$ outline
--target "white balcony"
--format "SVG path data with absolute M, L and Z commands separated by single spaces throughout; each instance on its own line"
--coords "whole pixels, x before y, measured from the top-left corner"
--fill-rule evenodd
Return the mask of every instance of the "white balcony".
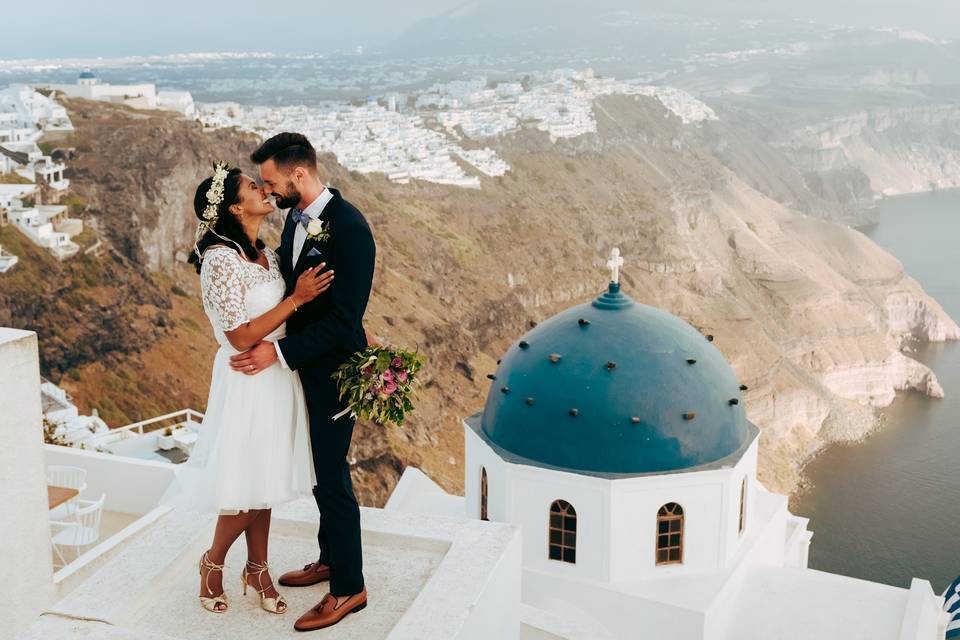
M 111 430 L 107 433 L 99 434 L 85 441 L 86 447 L 125 457 L 162 463 L 181 462 L 187 458 L 199 432 L 204 415 L 191 409 L 186 409 Z M 175 455 L 168 452 L 176 448 L 180 453 Z
M 70 258 L 76 255 L 80 250 L 80 246 L 72 241 L 68 240 L 49 247 L 50 252 L 59 260 L 62 261 Z
M 52 189 L 56 191 L 64 191 L 68 189 L 70 185 L 70 180 L 66 178 L 49 182 L 48 181 L 48 186 Z
M 160 498 L 175 476 L 174 467 L 167 463 L 141 460 L 69 447 L 45 445 L 45 459 L 47 466 L 61 465 L 86 469 L 86 487 L 79 498 L 92 500 L 106 494 L 98 541 L 88 548 L 66 555 L 67 564 L 54 574 L 54 586 L 60 596 L 65 595 L 116 553 L 132 538 L 168 510 L 159 506 Z

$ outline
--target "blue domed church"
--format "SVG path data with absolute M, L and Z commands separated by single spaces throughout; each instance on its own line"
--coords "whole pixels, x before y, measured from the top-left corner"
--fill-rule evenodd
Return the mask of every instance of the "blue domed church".
M 807 520 L 789 513 L 787 497 L 767 491 L 757 479 L 759 429 L 746 418 L 742 385 L 712 339 L 676 316 L 632 300 L 619 285 L 620 251 L 614 250 L 609 264 L 613 276 L 607 288 L 591 301 L 568 309 L 539 324 L 511 345 L 489 377 L 491 383 L 483 410 L 465 420 L 465 496 L 450 497 L 417 470 L 407 469 L 386 509 L 439 513 L 513 524 L 522 531 L 521 638 L 641 638 L 645 640 L 770 639 L 934 638 L 938 623 L 937 600 L 927 581 L 914 581 L 910 591 L 806 569 L 811 534 Z

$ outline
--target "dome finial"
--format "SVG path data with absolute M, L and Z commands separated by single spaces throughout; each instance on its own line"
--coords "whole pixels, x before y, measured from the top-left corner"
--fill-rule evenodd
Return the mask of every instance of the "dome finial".
M 619 284 L 620 267 L 624 264 L 624 260 L 620 253 L 620 249 L 615 247 L 611 250 L 610 259 L 606 264 L 611 271 L 611 282 L 615 284 Z

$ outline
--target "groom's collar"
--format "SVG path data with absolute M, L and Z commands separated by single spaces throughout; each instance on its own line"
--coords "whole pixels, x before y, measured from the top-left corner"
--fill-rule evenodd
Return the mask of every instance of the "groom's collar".
M 313 219 L 319 218 L 327 205 L 333 197 L 333 192 L 328 188 L 324 188 L 320 195 L 311 202 L 303 211 L 308 216 Z

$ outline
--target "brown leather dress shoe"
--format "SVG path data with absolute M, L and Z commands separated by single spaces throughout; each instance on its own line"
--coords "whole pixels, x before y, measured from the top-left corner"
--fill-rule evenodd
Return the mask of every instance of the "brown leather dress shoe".
M 337 598 L 328 593 L 320 602 L 297 620 L 294 627 L 297 631 L 310 631 L 325 628 L 336 624 L 351 613 L 364 609 L 367 605 L 367 592 L 365 588 L 361 593 L 351 596 L 338 607 Z
M 284 586 L 295 587 L 300 587 L 311 586 L 330 579 L 330 568 L 326 565 L 316 562 L 307 565 L 301 570 L 290 571 L 283 574 L 279 579 L 279 584 Z

